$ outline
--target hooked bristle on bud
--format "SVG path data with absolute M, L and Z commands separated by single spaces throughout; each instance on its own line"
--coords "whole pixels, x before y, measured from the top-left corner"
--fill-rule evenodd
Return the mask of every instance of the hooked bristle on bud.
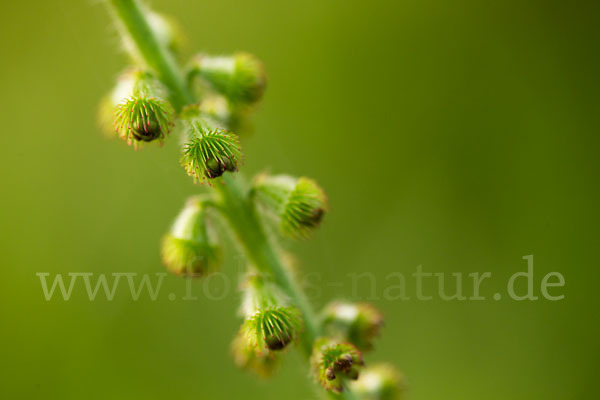
M 189 277 L 202 276 L 213 271 L 218 267 L 220 259 L 220 250 L 211 240 L 207 225 L 205 207 L 197 201 L 189 201 L 176 219 L 169 233 L 163 238 L 161 251 L 163 262 L 171 273 Z
M 250 345 L 243 330 L 241 329 L 232 341 L 231 350 L 234 362 L 238 368 L 250 370 L 262 378 L 267 378 L 271 376 L 279 364 L 279 360 L 277 354 L 266 349 L 261 349 L 255 346 Z
M 158 82 L 147 73 L 140 71 L 132 71 L 121 78 L 112 96 L 115 103 L 114 126 L 117 133 L 122 139 L 136 146 L 140 142 L 147 142 L 163 138 L 170 130 L 174 123 L 174 111 L 169 102 L 163 98 L 164 94 Z
M 242 154 L 238 136 L 219 127 L 212 127 L 204 121 L 198 119 L 194 119 L 188 122 L 188 139 L 183 146 L 183 149 L 180 161 L 188 174 L 193 177 L 195 182 L 210 180 L 219 177 L 226 171 L 233 172 L 237 171 L 242 159 Z
M 198 75 L 205 81 L 217 92 L 222 94 L 230 101 L 235 104 L 251 104 L 257 102 L 263 95 L 266 85 L 266 77 L 262 63 L 251 54 L 243 53 L 237 53 L 232 56 L 215 56 L 199 55 L 193 59 L 190 73 L 190 77 Z
M 404 400 L 406 397 L 406 384 L 403 374 L 399 372 L 392 366 L 388 364 L 380 364 L 365 368 L 361 375 L 361 379 L 351 383 L 352 389 L 359 395 L 361 399 L 368 400 Z
M 319 338 L 315 342 L 311 359 L 311 366 L 315 377 L 320 384 L 326 389 L 340 394 L 344 389 L 347 380 L 357 380 L 359 376 L 359 370 L 364 364 L 362 355 L 358 349 L 353 345 L 349 343 L 338 343 L 329 338 Z
M 285 175 L 274 176 L 262 175 L 255 180 L 254 190 L 258 198 L 279 220 L 280 229 L 283 234 L 292 238 L 307 238 L 320 224 L 324 215 L 328 208 L 327 199 L 323 190 L 312 180 L 304 177 L 296 178 Z
M 323 324 L 330 334 L 343 340 L 354 344 L 359 350 L 364 351 L 372 349 L 374 340 L 379 334 L 384 322 L 382 314 L 374 307 L 367 303 L 359 303 L 333 302 L 326 307 L 323 313 Z

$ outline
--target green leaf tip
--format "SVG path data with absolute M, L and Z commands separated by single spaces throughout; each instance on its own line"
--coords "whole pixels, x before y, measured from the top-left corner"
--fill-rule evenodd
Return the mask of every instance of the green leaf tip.
M 217 269 L 221 259 L 220 248 L 211 240 L 209 231 L 207 227 L 206 212 L 203 205 L 191 200 L 178 215 L 169 233 L 164 236 L 161 246 L 161 259 L 169 271 L 177 275 L 189 277 L 197 277 L 205 275 Z
M 339 343 L 329 338 L 320 338 L 315 341 L 313 351 L 311 358 L 311 366 L 316 380 L 327 390 L 339 393 L 343 391 L 347 380 L 357 380 L 359 376 L 359 370 L 364 364 L 361 352 L 353 345 L 349 343 Z

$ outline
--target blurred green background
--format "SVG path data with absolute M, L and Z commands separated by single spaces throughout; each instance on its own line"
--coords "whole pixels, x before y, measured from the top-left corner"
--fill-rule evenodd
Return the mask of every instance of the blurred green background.
M 312 278 L 315 306 L 337 297 L 364 299 L 370 294 L 366 280 L 355 292 L 346 277 L 352 273 L 373 272 L 380 298 L 389 273 L 401 272 L 408 276 L 420 265 L 428 272 L 492 272 L 493 276 L 481 289 L 487 301 L 372 301 L 386 313 L 387 325 L 367 363 L 388 359 L 402 369 L 410 381 L 410 399 L 588 399 L 596 396 L 600 357 L 598 305 L 598 230 L 600 3 L 596 1 L 482 1 L 228 0 L 213 1 L 153 0 L 152 6 L 177 18 L 188 36 L 186 57 L 199 50 L 220 54 L 245 49 L 265 61 L 270 80 L 267 94 L 254 119 L 256 133 L 244 141 L 246 163 L 242 171 L 249 176 L 265 169 L 314 177 L 327 189 L 332 209 L 321 231 L 310 241 L 291 246 Z M 135 302 L 126 290 L 119 290 L 111 303 L 102 295 L 90 302 L 81 284 L 76 285 L 71 299 L 45 301 L 36 272 L 162 273 L 157 243 L 188 195 L 199 191 L 178 165 L 177 139 L 136 152 L 121 142 L 104 138 L 96 125 L 97 104 L 126 62 L 102 1 L 56 0 L 31 2 L 4 1 L 0 6 L 2 149 L 1 250 L 3 275 L 0 281 L 1 339 L 0 397 L 59 399 L 144 399 L 315 398 L 302 359 L 292 351 L 277 378 L 265 383 L 235 368 L 229 356 L 229 342 L 240 323 L 235 314 L 240 299 L 233 290 L 220 302 L 202 297 L 203 282 L 193 283 L 197 301 L 168 300 L 166 293 L 184 294 L 183 281 L 169 275 L 156 302 L 143 295 Z M 562 302 L 491 300 L 491 294 L 504 291 L 509 275 L 527 268 L 522 256 L 534 254 L 535 291 L 546 272 L 560 271 L 567 285 L 552 292 L 566 295 Z M 223 270 L 235 282 L 240 256 L 232 254 Z

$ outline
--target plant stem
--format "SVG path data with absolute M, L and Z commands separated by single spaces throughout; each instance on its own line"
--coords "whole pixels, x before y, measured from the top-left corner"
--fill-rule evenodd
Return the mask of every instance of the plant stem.
M 139 55 L 149 68 L 155 71 L 161 81 L 169 90 L 171 97 L 171 101 L 176 110 L 180 111 L 182 107 L 188 104 L 194 103 L 194 99 L 184 82 L 183 75 L 171 54 L 159 43 L 158 39 L 152 30 L 142 8 L 141 4 L 136 0 L 109 0 L 117 20 L 120 21 L 121 27 L 131 40 L 135 46 Z
M 261 272 L 271 276 L 278 285 L 289 297 L 293 304 L 297 306 L 303 314 L 305 329 L 302 335 L 302 350 L 306 356 L 310 357 L 314 340 L 320 335 L 320 327 L 312 309 L 302 290 L 298 286 L 287 267 L 282 262 L 276 250 L 264 230 L 262 222 L 257 214 L 252 200 L 235 177 L 227 173 L 223 178 L 223 182 L 218 182 L 214 188 L 220 193 L 222 202 L 221 208 L 243 247 L 249 261 Z

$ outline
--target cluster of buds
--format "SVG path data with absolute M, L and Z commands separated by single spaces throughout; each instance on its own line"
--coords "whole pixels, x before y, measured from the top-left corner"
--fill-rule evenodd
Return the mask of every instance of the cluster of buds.
M 364 364 L 363 358 L 361 353 L 352 343 L 341 343 L 328 338 L 320 338 L 315 341 L 313 353 L 311 357 L 311 366 L 316 379 L 325 389 L 339 393 L 343 391 L 347 380 L 357 380 L 359 377 L 359 370 Z
M 212 238 L 213 235 L 208 226 L 206 207 L 198 198 L 191 198 L 177 217 L 170 230 L 164 237 L 162 241 L 161 252 L 163 262 L 169 271 L 175 274 L 188 277 L 196 277 L 205 275 L 215 270 L 220 263 L 220 258 L 221 251 Z
M 202 101 L 197 104 L 178 108 L 178 117 L 184 128 L 184 138 L 181 162 L 187 173 L 197 181 L 205 182 L 220 177 L 223 173 L 237 171 L 242 158 L 237 132 L 248 126 L 247 117 L 252 106 L 260 100 L 264 91 L 266 80 L 262 64 L 254 57 L 244 52 L 229 57 L 200 55 L 193 58 L 188 72 L 190 91 L 198 81 L 202 86 Z M 100 110 L 100 122 L 106 132 L 116 132 L 119 137 L 137 148 L 141 143 L 164 139 L 176 122 L 176 113 L 168 98 L 168 92 L 150 71 L 137 67 L 128 70 L 119 77 L 116 87 L 102 102 Z M 145 10 L 149 23 L 163 46 L 173 50 L 177 47 L 177 30 L 169 20 L 158 14 Z M 135 61 L 139 58 L 134 46 L 126 39 L 125 45 Z
M 252 370 L 262 376 L 269 375 L 276 363 L 278 353 L 296 340 L 302 329 L 302 320 L 300 312 L 296 307 L 287 305 L 287 299 L 271 281 L 260 274 L 252 273 L 246 279 L 242 286 L 244 294 L 241 310 L 244 320 L 239 332 L 232 345 L 232 351 L 236 362 L 238 366 Z
M 135 41 L 125 35 L 125 46 L 138 67 L 129 69 L 121 75 L 115 88 L 105 99 L 101 108 L 101 123 L 134 148 L 145 142 L 162 141 L 175 125 L 182 126 L 183 137 L 180 163 L 195 182 L 211 182 L 227 172 L 236 172 L 243 159 L 238 133 L 247 129 L 247 115 L 264 94 L 266 79 L 262 64 L 252 55 L 240 52 L 230 56 L 197 55 L 188 65 L 186 87 L 178 88 L 178 83 L 164 81 L 168 89 L 178 89 L 171 93 L 157 80 L 158 75 L 151 71 Z M 401 400 L 404 392 L 403 377 L 388 365 L 365 368 L 362 352 L 371 349 L 383 323 L 382 315 L 370 305 L 335 302 L 325 308 L 318 329 L 307 319 L 308 332 L 321 331 L 328 336 L 314 340 L 310 362 L 314 377 L 327 390 L 340 393 L 349 386 L 365 400 Z M 285 350 L 298 340 L 302 333 L 304 321 L 301 312 L 269 277 L 250 270 L 242 286 L 244 294 L 241 313 L 244 320 L 232 343 L 232 352 L 237 365 L 251 370 L 264 377 L 271 375 Z M 283 236 L 306 239 L 320 224 L 328 208 L 327 198 L 324 192 L 312 179 L 263 174 L 256 178 L 250 192 L 244 192 L 244 206 L 249 205 L 246 215 L 254 216 L 255 206 L 274 220 Z M 203 276 L 215 270 L 221 262 L 221 250 L 215 239 L 208 210 L 211 205 L 225 214 L 222 203 L 216 204 L 214 199 L 194 197 L 188 201 L 161 242 L 161 254 L 163 262 L 171 273 L 187 277 Z M 180 35 L 174 23 L 142 6 L 141 11 L 158 44 L 165 50 L 176 54 Z M 200 95 L 198 104 L 181 104 L 194 97 L 186 95 L 195 92 Z M 307 353 L 311 353 L 310 343 L 307 339 L 303 344 Z
M 313 180 L 303 177 L 297 178 L 285 175 L 270 176 L 264 173 L 255 179 L 253 190 L 258 201 L 269 214 L 276 218 L 282 234 L 292 238 L 306 238 L 319 226 L 328 207 L 327 198 L 323 190 Z
M 386 364 L 363 369 L 358 380 L 358 368 L 364 366 L 361 352 L 372 350 L 374 338 L 378 335 L 383 324 L 383 318 L 380 312 L 370 304 L 364 303 L 353 303 L 337 301 L 327 305 L 323 311 L 321 319 L 324 331 L 330 336 L 318 340 L 315 344 L 312 357 L 312 364 L 313 372 L 317 380 L 325 389 L 335 392 L 340 392 L 348 385 L 365 400 L 402 400 L 405 390 L 402 375 L 390 366 Z

